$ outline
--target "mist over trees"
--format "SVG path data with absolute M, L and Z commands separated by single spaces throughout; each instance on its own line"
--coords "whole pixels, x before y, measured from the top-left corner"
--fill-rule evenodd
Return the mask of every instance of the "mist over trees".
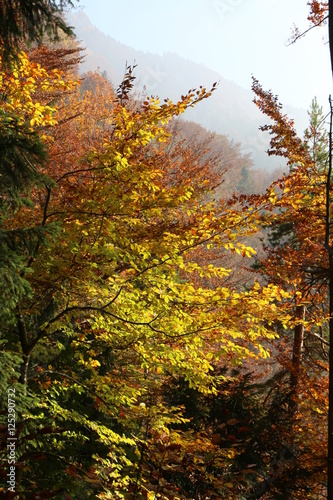
M 121 43 L 99 31 L 89 20 L 83 12 L 73 12 L 68 17 L 70 24 L 74 26 L 78 39 L 82 41 L 83 46 L 88 47 L 82 66 L 82 71 L 98 70 L 105 71 L 111 82 L 119 82 L 122 78 L 124 73 L 125 61 L 136 64 L 137 86 L 141 90 L 144 86 L 149 94 L 157 94 L 162 99 L 166 97 L 176 99 L 189 88 L 202 85 L 208 87 L 215 81 L 219 82 L 218 88 L 211 99 L 188 111 L 186 119 L 200 124 L 205 128 L 227 136 L 231 140 L 241 144 L 242 153 L 250 153 L 256 167 L 270 171 L 285 165 L 283 161 L 272 157 L 268 158 L 266 154 L 269 144 L 269 137 L 258 130 L 264 119 L 253 105 L 251 92 L 240 87 L 220 74 L 202 65 L 183 58 L 173 53 L 166 53 L 162 56 L 147 52 L 140 51 Z M 310 103 L 304 103 L 304 109 L 287 107 L 287 112 L 295 119 L 301 134 L 307 125 L 307 110 Z

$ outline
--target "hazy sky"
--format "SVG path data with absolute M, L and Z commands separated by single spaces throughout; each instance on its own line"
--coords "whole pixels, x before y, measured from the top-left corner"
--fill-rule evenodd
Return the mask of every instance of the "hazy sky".
M 294 23 L 300 28 L 306 29 L 308 23 L 306 18 L 308 13 L 307 0 L 121 0 L 80 0 L 80 4 L 95 26 L 115 39 L 136 49 L 162 54 L 169 51 L 205 65 L 218 72 L 225 78 L 233 81 L 245 88 L 250 88 L 252 73 L 266 89 L 271 89 L 283 103 L 308 108 L 313 97 L 317 95 L 320 103 L 326 108 L 329 94 L 332 93 L 332 80 L 327 39 L 327 27 L 314 30 L 294 45 L 287 47 L 286 43 L 290 35 Z

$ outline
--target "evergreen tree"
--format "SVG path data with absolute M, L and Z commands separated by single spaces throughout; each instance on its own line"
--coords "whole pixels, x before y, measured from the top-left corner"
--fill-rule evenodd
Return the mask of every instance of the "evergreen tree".
M 62 16 L 65 8 L 74 6 L 72 0 L 0 0 L 0 43 L 2 55 L 6 64 L 10 64 L 10 56 L 17 54 L 19 45 L 23 41 L 27 43 L 35 42 L 40 43 L 46 34 L 49 37 L 53 40 L 57 40 L 59 32 L 63 32 L 70 36 L 73 33 L 71 27 L 68 27 Z
M 323 111 L 323 107 L 318 104 L 316 96 L 312 101 L 310 109 L 308 112 L 309 118 L 309 127 L 304 132 L 304 141 L 308 148 L 309 153 L 315 164 L 315 165 L 319 172 L 323 172 L 327 166 L 328 158 L 328 132 L 325 126 L 325 117 Z
M 43 183 L 44 176 L 38 172 L 37 167 L 41 165 L 46 156 L 45 148 L 36 132 L 30 131 L 26 123 L 20 124 L 18 118 L 13 115 L 1 110 L 0 115 L 0 142 L 1 146 L 0 169 L 1 184 L 0 189 L 0 302 L 3 319 L 13 320 L 12 315 L 17 302 L 24 294 L 28 293 L 30 288 L 27 282 L 23 277 L 27 262 L 42 235 L 43 231 L 36 228 L 8 229 L 8 218 L 21 207 L 29 205 L 28 190 L 33 186 Z

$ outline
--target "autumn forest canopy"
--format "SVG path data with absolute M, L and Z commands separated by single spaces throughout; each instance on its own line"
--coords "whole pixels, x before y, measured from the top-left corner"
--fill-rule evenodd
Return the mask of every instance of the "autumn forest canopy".
M 99 72 L 80 75 L 80 63 L 85 53 L 62 18 L 62 10 L 73 5 L 70 0 L 0 0 L 0 350 L 1 434 L 0 499 L 76 499 L 321 499 L 328 498 L 329 341 L 332 300 L 331 171 L 328 124 L 331 115 L 313 98 L 307 131 L 300 138 L 276 95 L 253 78 L 252 90 L 255 104 L 270 123 L 261 127 L 271 135 L 268 154 L 286 159 L 286 171 L 269 180 L 251 167 L 251 160 L 231 141 L 186 121 L 186 110 L 209 98 L 218 84 L 188 90 L 175 102 L 135 91 L 135 65 L 127 65 L 122 82 L 111 82 Z M 309 2 L 311 26 L 325 24 L 328 2 Z

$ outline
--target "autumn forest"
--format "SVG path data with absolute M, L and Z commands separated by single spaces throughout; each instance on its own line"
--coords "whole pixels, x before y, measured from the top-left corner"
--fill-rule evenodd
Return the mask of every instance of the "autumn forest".
M 299 137 L 277 96 L 253 77 L 253 99 L 263 116 L 262 130 L 270 134 L 269 154 L 286 160 L 286 168 L 268 180 L 251 170 L 251 161 L 235 144 L 186 120 L 186 111 L 211 97 L 218 84 L 191 89 L 175 101 L 138 93 L 135 88 L 135 64 L 127 64 L 122 82 L 113 82 L 100 72 L 79 73 L 84 51 L 62 17 L 63 8 L 72 6 L 71 0 L 0 0 L 0 368 L 1 409 L 0 414 L 0 499 L 159 499 L 164 500 L 333 499 L 333 367 L 330 374 L 330 344 L 333 340 L 333 299 L 332 168 L 331 147 L 332 117 L 313 98 L 307 130 Z M 328 1 L 309 1 L 309 28 L 322 29 L 330 15 Z

